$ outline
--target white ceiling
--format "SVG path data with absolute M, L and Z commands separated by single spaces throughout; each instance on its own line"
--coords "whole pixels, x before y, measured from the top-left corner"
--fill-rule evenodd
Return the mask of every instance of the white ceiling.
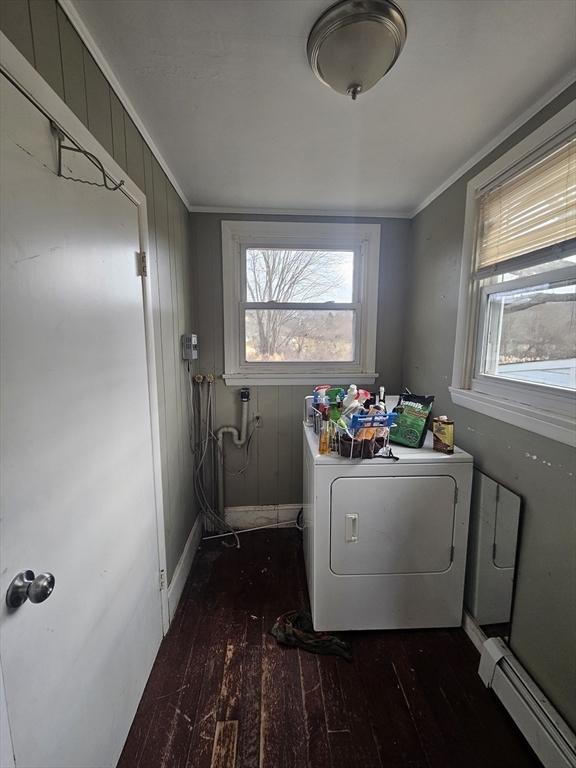
M 576 1 L 572 0 L 398 0 L 407 20 L 408 40 L 396 65 L 376 87 L 353 102 L 321 85 L 309 68 L 305 50 L 307 35 L 317 16 L 332 3 L 327 0 L 73 0 L 78 11 L 192 206 L 217 207 L 410 212 L 481 148 L 555 86 L 575 72 Z

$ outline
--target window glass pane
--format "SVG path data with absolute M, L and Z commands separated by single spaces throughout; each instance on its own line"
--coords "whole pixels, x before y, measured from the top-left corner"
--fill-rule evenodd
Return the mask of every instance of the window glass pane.
M 269 301 L 310 303 L 329 302 L 348 303 L 353 301 L 353 277 L 354 255 L 353 251 L 339 251 L 262 248 L 247 248 L 246 253 L 246 302 L 265 302 Z
M 354 332 L 355 310 L 245 310 L 245 327 L 246 341 L 245 358 L 247 362 L 354 362 Z
M 492 294 L 489 300 L 485 363 L 485 372 L 499 377 L 567 389 L 576 389 L 576 282 L 571 281 L 563 284 L 537 286 L 520 291 Z

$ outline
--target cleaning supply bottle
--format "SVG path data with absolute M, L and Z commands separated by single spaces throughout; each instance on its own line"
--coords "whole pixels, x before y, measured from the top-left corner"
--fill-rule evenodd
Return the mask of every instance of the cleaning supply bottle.
M 357 397 L 358 393 L 357 386 L 353 384 L 351 384 L 348 389 L 347 393 L 344 398 L 342 404 L 344 410 L 348 409 L 355 401 Z
M 379 401 L 380 403 L 383 407 L 383 412 L 387 414 L 387 410 L 385 400 L 386 395 L 384 386 L 379 387 Z
M 319 454 L 326 454 L 330 453 L 330 422 L 329 417 L 327 412 L 323 413 L 323 418 L 321 430 L 319 440 Z

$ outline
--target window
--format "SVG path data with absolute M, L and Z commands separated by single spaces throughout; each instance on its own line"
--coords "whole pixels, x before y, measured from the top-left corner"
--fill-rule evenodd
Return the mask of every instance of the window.
M 457 403 L 570 444 L 576 443 L 576 133 L 573 105 L 564 110 L 471 181 L 468 185 L 464 247 L 452 398 Z
M 358 383 L 373 383 L 375 354 L 380 225 L 223 221 L 222 229 L 225 347 L 225 379 L 227 383 L 317 383 L 328 376 L 330 383 L 348 383 L 352 375 Z

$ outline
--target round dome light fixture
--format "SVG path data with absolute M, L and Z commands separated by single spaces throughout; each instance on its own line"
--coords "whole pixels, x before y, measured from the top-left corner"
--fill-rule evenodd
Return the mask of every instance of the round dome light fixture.
M 406 21 L 400 9 L 390 0 L 342 0 L 326 10 L 317 20 L 310 33 L 307 44 L 308 59 L 315 74 L 323 83 L 339 93 L 351 96 L 353 100 L 374 86 L 392 67 L 403 48 L 406 38 Z

